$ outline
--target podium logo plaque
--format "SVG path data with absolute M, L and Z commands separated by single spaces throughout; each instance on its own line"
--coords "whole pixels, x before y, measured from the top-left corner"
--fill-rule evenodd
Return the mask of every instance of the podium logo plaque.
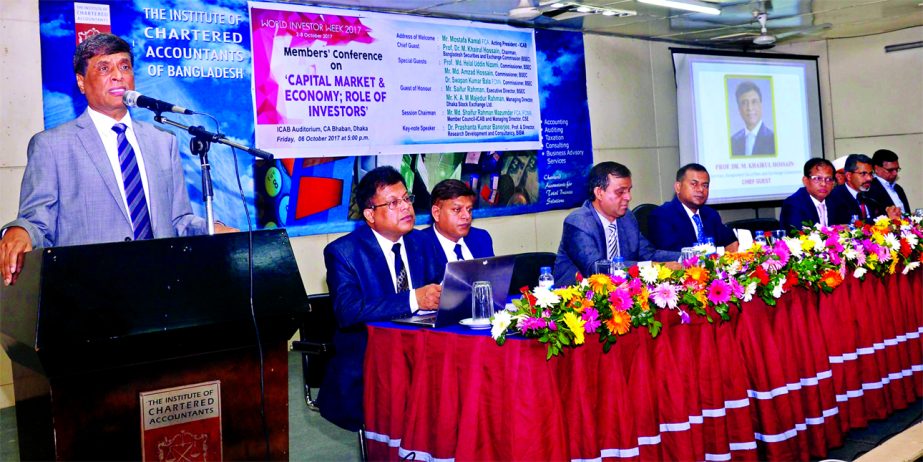
M 174 462 L 196 462 L 222 459 L 220 381 L 213 381 L 145 392 L 140 393 L 143 461 Z

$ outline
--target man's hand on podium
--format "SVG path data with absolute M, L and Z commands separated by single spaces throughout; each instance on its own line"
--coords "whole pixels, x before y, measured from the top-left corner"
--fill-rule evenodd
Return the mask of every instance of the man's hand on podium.
M 2 274 L 4 284 L 8 286 L 14 283 L 22 269 L 24 254 L 32 250 L 32 246 L 31 239 L 27 231 L 21 227 L 15 226 L 7 229 L 0 243 L 0 274 Z
M 219 221 L 215 221 L 215 233 L 217 234 L 230 233 L 239 232 L 239 229 L 228 226 Z
M 431 284 L 415 289 L 415 293 L 418 303 L 419 308 L 422 310 L 434 310 L 438 309 L 440 297 L 441 297 L 442 286 L 438 284 Z

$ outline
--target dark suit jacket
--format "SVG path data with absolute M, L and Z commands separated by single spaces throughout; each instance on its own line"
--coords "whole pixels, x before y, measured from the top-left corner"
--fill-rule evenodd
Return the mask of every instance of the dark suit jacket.
M 409 298 L 412 292 L 395 293 L 387 261 L 370 228 L 364 223 L 358 229 L 328 244 L 324 250 L 328 286 L 338 327 L 334 337 L 335 352 L 327 368 L 318 398 L 321 415 L 333 423 L 355 432 L 363 424 L 363 363 L 367 340 L 366 322 L 383 321 L 410 316 Z M 421 231 L 413 230 L 403 237 L 413 289 L 439 282 L 434 265 L 435 255 Z
M 675 196 L 672 200 L 663 204 L 652 211 L 648 219 L 648 235 L 652 245 L 658 249 L 673 251 L 679 251 L 684 247 L 693 246 L 698 242 L 696 230 L 681 202 Z M 702 220 L 705 236 L 714 238 L 716 246 L 727 246 L 738 240 L 732 230 L 723 224 L 718 212 L 708 206 L 704 206 L 699 209 L 699 215 Z
M 853 197 L 845 184 L 835 187 L 826 200 L 827 201 L 833 201 L 827 205 L 828 215 L 828 221 L 832 224 L 850 224 L 851 215 L 862 216 L 860 207 L 857 198 L 864 198 L 871 219 L 877 218 L 880 215 L 884 214 L 884 208 L 873 198 L 866 193 L 860 192 L 856 198 Z
M 28 161 L 22 181 L 18 218 L 2 227 L 19 226 L 27 230 L 35 247 L 47 247 L 121 241 L 133 236 L 133 229 L 118 186 L 122 178 L 116 178 L 98 132 L 87 111 L 75 119 L 32 136 L 28 148 Z M 175 136 L 150 124 L 133 119 L 132 124 L 144 162 L 149 194 L 147 199 L 154 238 L 203 234 L 207 232 L 205 220 L 194 215 L 189 200 Z
M 585 201 L 583 205 L 569 214 L 564 221 L 562 237 L 554 266 L 555 285 L 559 287 L 573 284 L 577 281 L 575 276 L 578 271 L 584 275 L 592 274 L 595 261 L 607 258 L 605 232 L 597 214 L 590 201 Z M 630 210 L 624 216 L 616 220 L 619 238 L 620 254 L 624 259 L 627 267 L 633 265 L 640 261 L 677 261 L 681 253 L 655 249 L 640 232 L 637 221 Z
M 885 187 L 878 178 L 872 180 L 872 184 L 868 193 L 883 209 L 892 206 L 896 205 Z M 899 198 L 903 204 L 904 213 L 912 214 L 907 197 L 903 189 L 900 185 L 895 183 L 894 186 Z
M 820 220 L 816 207 L 805 187 L 801 187 L 794 193 L 784 200 L 782 206 L 780 214 L 780 225 L 781 229 L 786 230 L 793 228 L 801 230 L 804 222 L 809 222 L 811 226 L 818 223 Z M 829 195 L 825 200 L 828 216 L 828 224 L 833 224 L 832 215 L 835 208 L 832 205 Z
M 464 239 L 465 244 L 471 252 L 474 258 L 481 258 L 494 256 L 492 245 L 492 239 L 487 231 L 479 228 L 471 227 L 468 235 Z M 434 225 L 421 230 L 432 248 L 435 255 L 435 260 L 434 264 L 438 272 L 439 280 L 442 280 L 448 259 L 435 233 Z
M 751 155 L 764 154 L 773 154 L 776 152 L 774 136 L 773 132 L 764 123 L 757 134 Z M 746 130 L 742 129 L 734 134 L 731 139 L 732 155 L 737 156 L 746 156 Z

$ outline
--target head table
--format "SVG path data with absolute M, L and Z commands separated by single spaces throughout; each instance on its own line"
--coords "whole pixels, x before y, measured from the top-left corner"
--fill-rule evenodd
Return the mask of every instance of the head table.
M 473 331 L 461 326 L 438 329 L 416 329 L 385 322 L 371 324 L 365 364 L 364 409 L 369 452 L 371 459 L 462 460 L 806 460 L 825 457 L 828 449 L 842 444 L 844 433 L 911 405 L 923 395 L 923 270 L 878 278 L 871 275 L 862 281 L 851 277 L 829 295 L 798 289 L 783 295 L 775 308 L 755 299 L 734 310 L 730 321 L 711 324 L 698 317 L 683 326 L 673 311 L 658 312 L 665 327 L 656 339 L 641 331 L 628 332 L 605 354 L 595 335 L 588 335 L 585 343 L 547 361 L 545 344 L 513 335 L 500 347 L 486 331 Z

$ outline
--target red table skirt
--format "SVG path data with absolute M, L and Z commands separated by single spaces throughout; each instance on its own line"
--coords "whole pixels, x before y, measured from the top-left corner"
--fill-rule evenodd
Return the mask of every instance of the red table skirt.
M 784 295 L 773 308 L 758 300 L 747 303 L 729 322 L 713 325 L 696 318 L 691 325 L 679 325 L 675 312 L 660 312 L 664 328 L 658 339 L 643 331 L 622 336 L 609 353 L 604 353 L 595 335 L 588 335 L 586 345 L 565 351 L 564 356 L 546 360 L 546 347 L 534 340 L 511 338 L 500 347 L 485 333 L 472 333 L 459 327 L 434 330 L 400 328 L 387 322 L 370 326 L 365 368 L 364 411 L 371 459 L 399 459 L 413 452 L 416 460 L 784 460 L 806 460 L 825 457 L 828 449 L 842 444 L 844 433 L 906 407 L 923 395 L 923 270 L 906 276 L 870 277 L 865 282 L 850 278 L 830 295 L 819 295 L 800 289 Z

